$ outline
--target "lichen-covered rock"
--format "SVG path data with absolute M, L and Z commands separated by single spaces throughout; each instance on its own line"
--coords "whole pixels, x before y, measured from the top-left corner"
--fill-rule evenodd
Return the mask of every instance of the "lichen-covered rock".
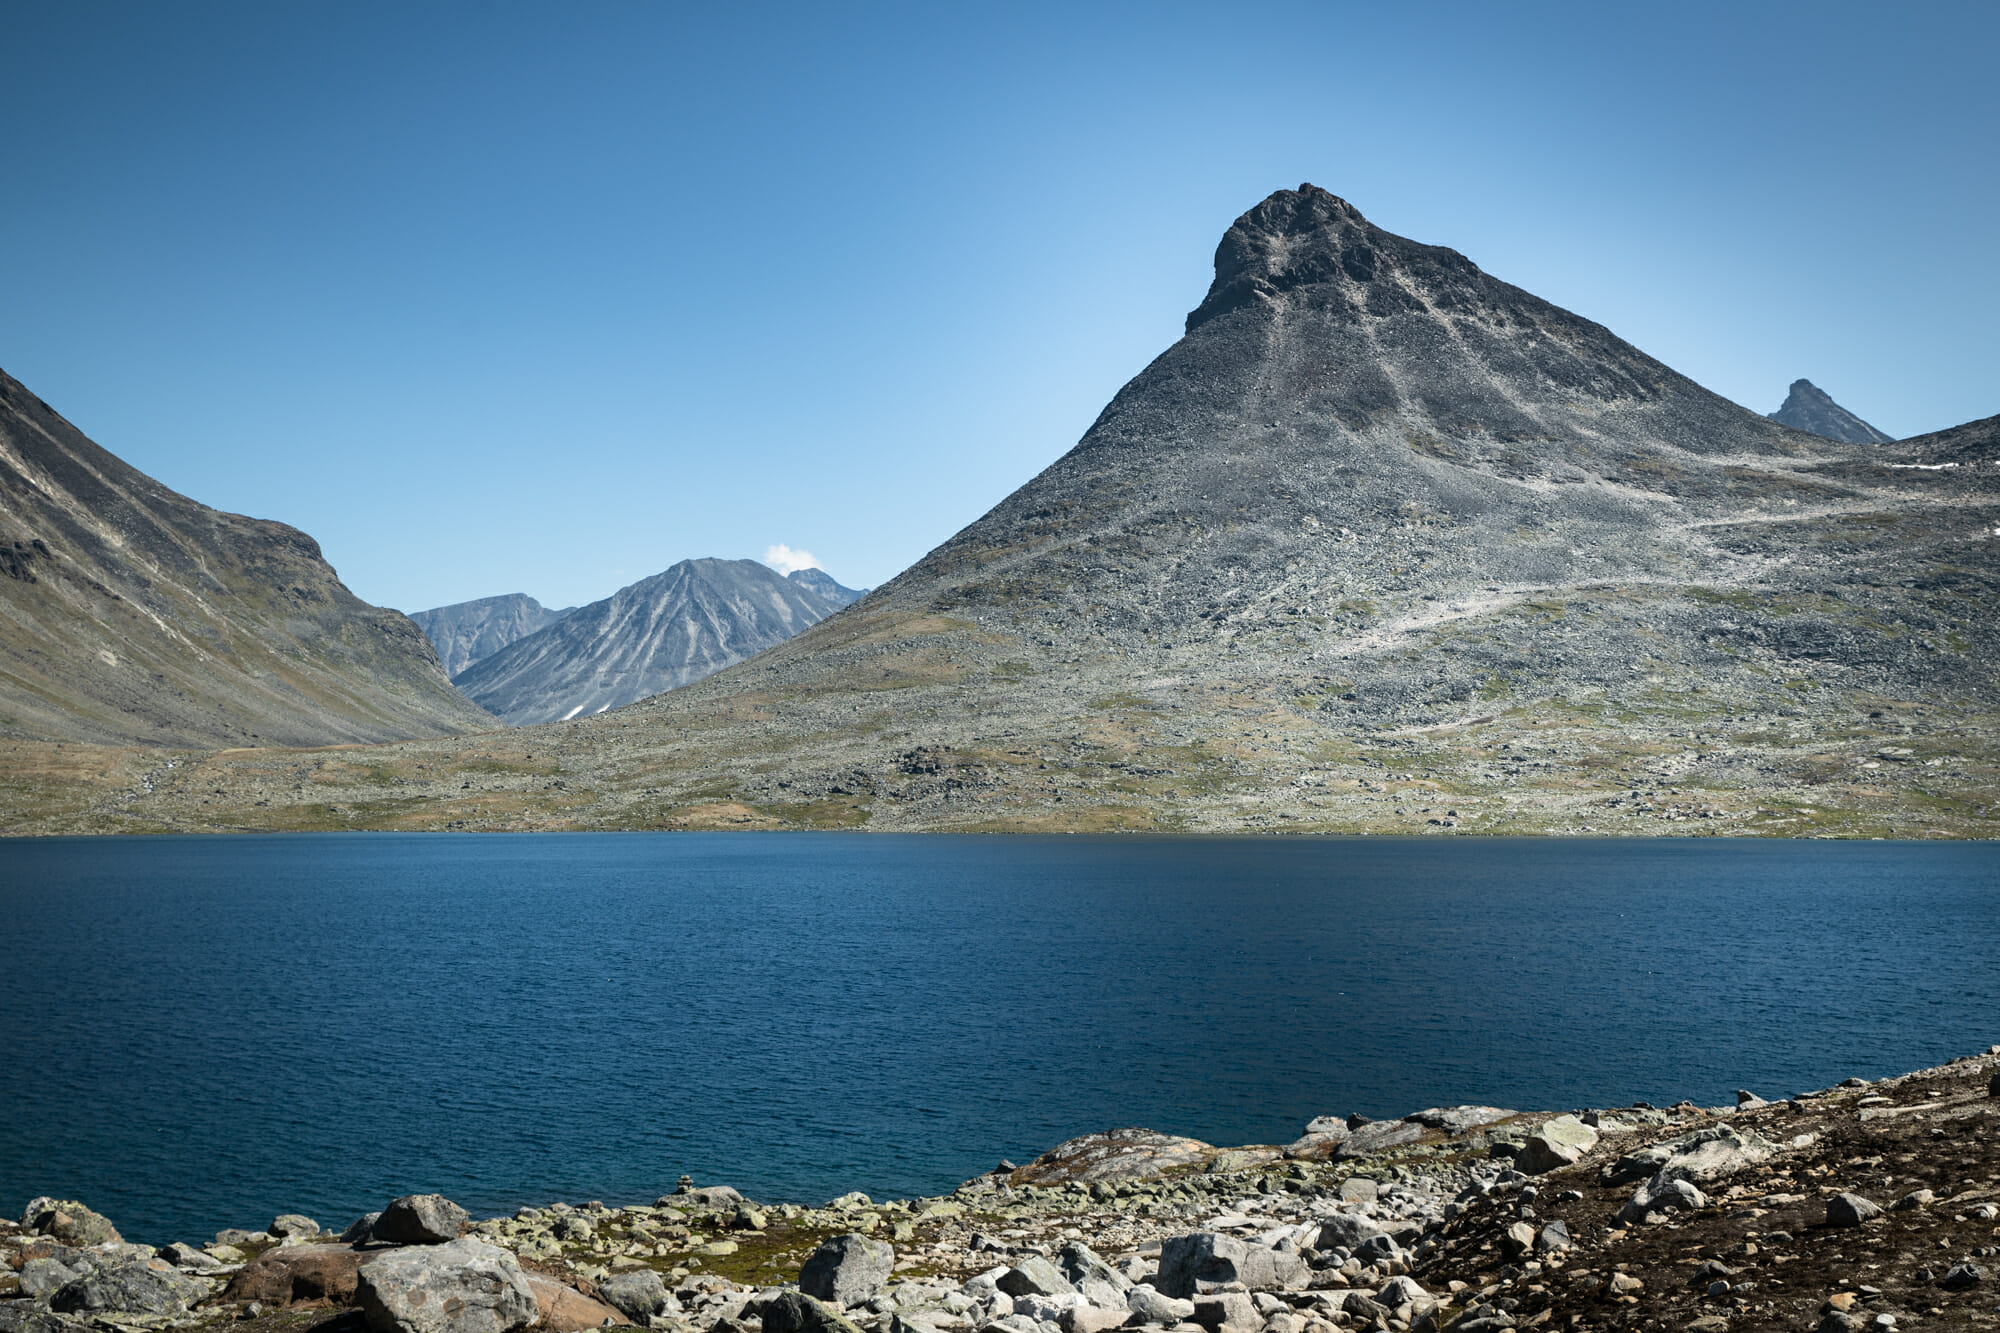
M 745 1305 L 744 1314 L 758 1316 L 762 1322 L 763 1333 L 860 1333 L 859 1327 L 822 1302 L 801 1292 L 788 1290 Z
M 296 1214 L 285 1214 L 275 1218 L 268 1229 L 269 1234 L 281 1239 L 292 1238 L 304 1238 L 318 1235 L 321 1229 L 317 1222 L 307 1216 Z
M 374 1239 L 400 1244 L 440 1244 L 457 1239 L 470 1219 L 467 1211 L 439 1194 L 422 1194 L 401 1197 L 390 1202 L 373 1224 L 371 1232 Z
M 25 1230 L 48 1236 L 65 1245 L 80 1248 L 122 1241 L 122 1237 L 108 1219 L 78 1201 L 43 1196 L 32 1200 L 24 1211 L 21 1224 Z
M 1061 1144 L 1005 1177 L 1013 1186 L 1128 1181 L 1155 1177 L 1177 1167 L 1205 1162 L 1216 1150 L 1200 1141 L 1139 1128 L 1125 1128 L 1080 1137 Z
M 25 1301 L 0 1301 L 0 1333 L 86 1333 L 90 1326 L 81 1320 L 53 1312 L 33 1303 Z
M 639 1269 L 609 1277 L 598 1284 L 600 1298 L 634 1323 L 643 1326 L 650 1316 L 663 1313 L 668 1309 L 668 1292 L 659 1273 L 651 1269 Z
M 1235 1282 L 1250 1290 L 1272 1291 L 1301 1285 L 1306 1275 L 1305 1265 L 1292 1252 L 1270 1249 L 1219 1233 L 1204 1232 L 1168 1238 L 1162 1242 L 1158 1276 L 1154 1285 L 1164 1295 L 1185 1300 Z
M 1516 1169 L 1528 1174 L 1543 1174 L 1563 1166 L 1572 1164 L 1597 1145 L 1597 1132 L 1570 1114 L 1549 1119 L 1530 1131 L 1524 1144 L 1514 1159 Z
M 894 1251 L 890 1245 L 857 1233 L 851 1233 L 831 1238 L 819 1246 L 802 1267 L 799 1277 L 799 1289 L 809 1296 L 851 1307 L 872 1299 L 881 1292 L 890 1277 L 894 1263 Z
M 515 1255 L 477 1239 L 468 1238 L 383 1253 L 362 1266 L 355 1296 L 372 1333 L 510 1333 L 534 1323 L 541 1310 Z
M 66 1314 L 130 1314 L 174 1316 L 185 1314 L 189 1305 L 201 1299 L 211 1289 L 160 1260 L 127 1259 L 90 1269 L 49 1296 L 50 1310 Z

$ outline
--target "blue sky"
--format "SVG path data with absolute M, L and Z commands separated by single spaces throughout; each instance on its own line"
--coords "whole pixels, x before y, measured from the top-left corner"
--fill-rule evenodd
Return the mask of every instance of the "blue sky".
M 639 4 L 110 3 L 0 0 L 0 143 L 5 143 L 0 364 L 113 452 L 201 501 L 305 528 L 361 597 L 407 610 L 513 590 L 559 605 L 592 600 L 688 555 L 758 556 L 777 542 L 810 552 L 848 584 L 881 583 L 1068 449 L 1118 387 L 1177 337 L 1228 222 L 1272 190 L 1309 180 L 1343 195 L 1388 229 L 1461 250 L 1489 271 L 1588 316 L 1739 403 L 1770 412 L 1801 374 L 1892 435 L 1917 433 L 2000 412 L 2000 79 L 2000 5 L 1877 5 Z

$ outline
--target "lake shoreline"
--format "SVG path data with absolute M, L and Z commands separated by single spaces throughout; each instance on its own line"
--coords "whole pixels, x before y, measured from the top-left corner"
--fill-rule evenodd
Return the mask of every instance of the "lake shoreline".
M 38 1199 L 20 1225 L 0 1222 L 0 1325 L 14 1333 L 81 1333 L 92 1315 L 121 1327 L 243 1323 L 291 1330 L 358 1318 L 374 1333 L 422 1333 L 365 1295 L 369 1266 L 394 1253 L 437 1268 L 482 1255 L 517 1274 L 537 1313 L 508 1327 L 581 1330 L 610 1320 L 684 1333 L 848 1333 L 1102 1333 L 1117 1326 L 1205 1333 L 1324 1333 L 1345 1328 L 1492 1330 L 1543 1325 L 1615 1328 L 1671 1318 L 1703 1331 L 1739 1327 L 1890 1328 L 1877 1317 L 1930 1318 L 1961 1307 L 1975 1321 L 1995 1304 L 2000 1178 L 2000 1046 L 1937 1067 L 1767 1101 L 1744 1091 L 1735 1106 L 1620 1107 L 1561 1113 L 1444 1106 L 1389 1120 L 1318 1117 L 1291 1144 L 1220 1147 L 1139 1130 L 1085 1136 L 1018 1167 L 1008 1162 L 942 1196 L 880 1201 L 851 1193 L 819 1208 L 752 1202 L 726 1186 L 683 1183 L 648 1206 L 556 1203 L 476 1222 L 437 1195 L 404 1199 L 335 1238 L 295 1214 L 262 1232 L 222 1231 L 209 1243 L 127 1246 L 107 1221 L 70 1201 Z M 143 1289 L 160 1308 L 119 1311 L 114 1302 Z M 96 1280 L 122 1264 L 155 1275 Z

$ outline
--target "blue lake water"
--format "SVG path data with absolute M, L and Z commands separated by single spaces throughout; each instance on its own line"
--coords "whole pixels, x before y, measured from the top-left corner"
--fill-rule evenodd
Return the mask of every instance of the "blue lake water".
M 0 841 L 0 1211 L 42 1192 L 85 1199 L 134 1238 L 162 1244 L 301 1210 L 335 1227 L 403 1192 L 440 1190 L 481 1214 L 560 1199 L 649 1200 L 685 1173 L 771 1200 L 928 1193 L 1080 1133 L 1134 1123 L 1223 1143 L 1288 1142 L 1313 1115 L 1480 1101 L 1533 1109 L 1729 1098 L 1738 1086 L 1770 1096 L 1931 1064 L 2000 1041 L 2000 847 L 1993 844 L 1682 841 L 1123 839 L 660 834 L 656 835 L 349 835 Z

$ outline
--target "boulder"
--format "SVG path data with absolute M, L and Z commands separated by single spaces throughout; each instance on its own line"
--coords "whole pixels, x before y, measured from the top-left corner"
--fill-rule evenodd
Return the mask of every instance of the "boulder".
M 1505 1228 L 1498 1239 L 1503 1253 L 1510 1262 L 1518 1262 L 1532 1252 L 1537 1234 L 1531 1222 L 1518 1221 Z
M 383 1215 L 379 1212 L 366 1214 L 352 1223 L 341 1233 L 339 1238 L 343 1243 L 358 1244 L 371 1240 L 374 1225 Z
M 1986 1270 L 1976 1263 L 1965 1261 L 1953 1265 L 1936 1281 L 1939 1288 L 1949 1291 L 1964 1291 L 1980 1285 L 1987 1276 Z
M 1597 1144 L 1597 1132 L 1573 1116 L 1565 1115 L 1556 1117 L 1537 1126 L 1531 1131 L 1514 1159 L 1515 1168 L 1527 1174 L 1542 1174 L 1575 1162 Z
M 208 1289 L 202 1282 L 180 1273 L 165 1261 L 130 1258 L 88 1270 L 50 1295 L 48 1299 L 51 1310 L 65 1314 L 129 1314 L 175 1316 L 186 1314 L 189 1305 L 202 1298 Z
M 1058 1252 L 1056 1263 L 1063 1275 L 1093 1306 L 1121 1311 L 1126 1309 L 1125 1294 L 1132 1286 L 1131 1280 L 1103 1260 L 1086 1245 L 1079 1241 L 1071 1241 Z
M 515 1255 L 474 1238 L 466 1238 L 383 1253 L 371 1259 L 361 1270 L 356 1297 L 371 1333 L 510 1333 L 534 1323 L 541 1310 Z
M 995 1283 L 999 1291 L 1011 1297 L 1072 1295 L 1077 1294 L 1076 1289 L 1053 1263 L 1039 1256 L 1029 1256 L 997 1278 Z
M 292 1238 L 304 1238 L 316 1236 L 322 1231 L 318 1224 L 310 1218 L 297 1214 L 287 1214 L 276 1217 L 268 1228 L 268 1233 L 281 1239 Z
M 623 1326 L 633 1324 L 643 1325 L 643 1320 L 633 1320 L 620 1310 L 603 1301 L 594 1299 L 554 1279 L 537 1274 L 527 1274 L 526 1279 L 537 1306 L 537 1328 L 545 1333 L 578 1333 L 608 1325 Z
M 1826 1203 L 1826 1225 L 1836 1227 L 1852 1227 L 1881 1214 L 1883 1210 L 1871 1201 L 1859 1195 L 1844 1192 L 1831 1197 Z
M 1537 1238 L 1537 1248 L 1544 1253 L 1556 1253 L 1572 1248 L 1573 1241 L 1565 1222 L 1557 1218 L 1543 1227 Z
M 201 1272 L 214 1270 L 223 1266 L 223 1262 L 200 1248 L 186 1243 L 176 1242 L 160 1248 L 157 1252 L 159 1257 L 180 1268 Z
M 1474 1129 L 1512 1118 L 1519 1113 L 1508 1109 L 1479 1105 L 1464 1105 L 1446 1108 L 1432 1108 L 1414 1113 L 1403 1119 L 1431 1128 L 1438 1129 L 1455 1136 Z
M 1254 1333 L 1262 1328 L 1265 1322 L 1248 1294 L 1232 1291 L 1203 1296 L 1195 1299 L 1192 1321 L 1212 1333 L 1228 1330 L 1232 1333 Z
M 90 1326 L 82 1321 L 49 1311 L 29 1302 L 19 1301 L 0 1301 L 0 1333 L 86 1333 Z
M 744 1307 L 744 1314 L 761 1318 L 763 1333 L 861 1333 L 856 1325 L 822 1302 L 799 1291 L 784 1290 L 766 1298 L 752 1302 Z
M 1376 1294 L 1376 1302 L 1392 1310 L 1406 1305 L 1422 1308 L 1436 1304 L 1435 1298 L 1416 1280 L 1408 1276 L 1397 1276 L 1390 1279 Z
M 32 1200 L 24 1211 L 21 1224 L 25 1230 L 48 1236 L 65 1245 L 80 1248 L 122 1241 L 122 1237 L 108 1219 L 76 1200 L 64 1200 L 43 1196 Z
M 651 1269 L 640 1269 L 612 1276 L 597 1285 L 603 1301 L 614 1307 L 635 1325 L 644 1326 L 650 1316 L 663 1313 L 668 1309 L 668 1293 L 660 1274 Z
M 374 1255 L 341 1245 L 292 1245 L 269 1250 L 243 1266 L 231 1278 L 223 1293 L 226 1300 L 246 1303 L 254 1301 L 273 1307 L 323 1301 L 342 1306 L 354 1304 L 361 1265 Z
M 1162 1242 L 1159 1272 L 1154 1284 L 1163 1295 L 1186 1300 L 1224 1285 L 1238 1283 L 1251 1290 L 1273 1290 L 1300 1287 L 1310 1275 L 1303 1262 L 1293 1252 L 1269 1249 L 1221 1233 L 1204 1232 L 1168 1238 Z
M 1158 1176 L 1173 1168 L 1204 1162 L 1215 1152 L 1211 1146 L 1200 1141 L 1139 1128 L 1128 1128 L 1083 1136 L 1063 1143 L 1003 1178 L 1011 1185 L 1047 1185 L 1074 1182 L 1084 1183 L 1126 1181 Z
M 20 1294 L 33 1299 L 44 1299 L 79 1277 L 94 1265 L 80 1254 L 73 1262 L 48 1256 L 41 1256 L 27 1261 L 19 1271 Z
M 1087 1303 L 1079 1303 L 1063 1311 L 1057 1322 L 1063 1333 L 1107 1333 L 1122 1326 L 1129 1317 L 1129 1312 L 1122 1308 L 1111 1309 L 1103 1308 Z
M 1321 1221 L 1317 1237 L 1312 1248 L 1323 1250 L 1342 1248 L 1352 1251 L 1364 1240 L 1384 1233 L 1383 1229 L 1370 1218 L 1358 1212 L 1344 1211 L 1331 1214 Z
M 402 1196 L 388 1204 L 370 1228 L 373 1239 L 400 1244 L 440 1244 L 457 1239 L 470 1219 L 467 1211 L 439 1194 Z
M 1126 1294 L 1127 1309 L 1142 1323 L 1170 1327 L 1178 1323 L 1192 1321 L 1193 1304 L 1190 1300 L 1168 1297 L 1149 1284 L 1140 1284 L 1132 1287 Z
M 1334 1156 L 1336 1160 L 1352 1160 L 1380 1154 L 1420 1141 L 1426 1131 L 1426 1126 L 1413 1122 L 1396 1120 L 1367 1122 L 1354 1130 L 1340 1145 Z
M 1380 1188 L 1378 1182 L 1366 1176 L 1352 1176 L 1341 1182 L 1338 1195 L 1343 1203 L 1373 1204 L 1380 1198 Z
M 1692 1211 L 1708 1207 L 1709 1199 L 1688 1180 L 1656 1178 L 1642 1186 L 1617 1214 L 1619 1221 L 1628 1223 L 1641 1221 L 1649 1212 Z
M 890 1277 L 895 1262 L 892 1245 L 857 1233 L 849 1233 L 831 1239 L 821 1244 L 806 1261 L 799 1274 L 799 1289 L 808 1296 L 852 1308 L 872 1299 L 881 1292 Z
M 1322 1160 L 1329 1159 L 1351 1132 L 1344 1117 L 1327 1116 L 1316 1118 L 1308 1123 L 1300 1137 L 1284 1150 L 1284 1157 L 1305 1160 Z

